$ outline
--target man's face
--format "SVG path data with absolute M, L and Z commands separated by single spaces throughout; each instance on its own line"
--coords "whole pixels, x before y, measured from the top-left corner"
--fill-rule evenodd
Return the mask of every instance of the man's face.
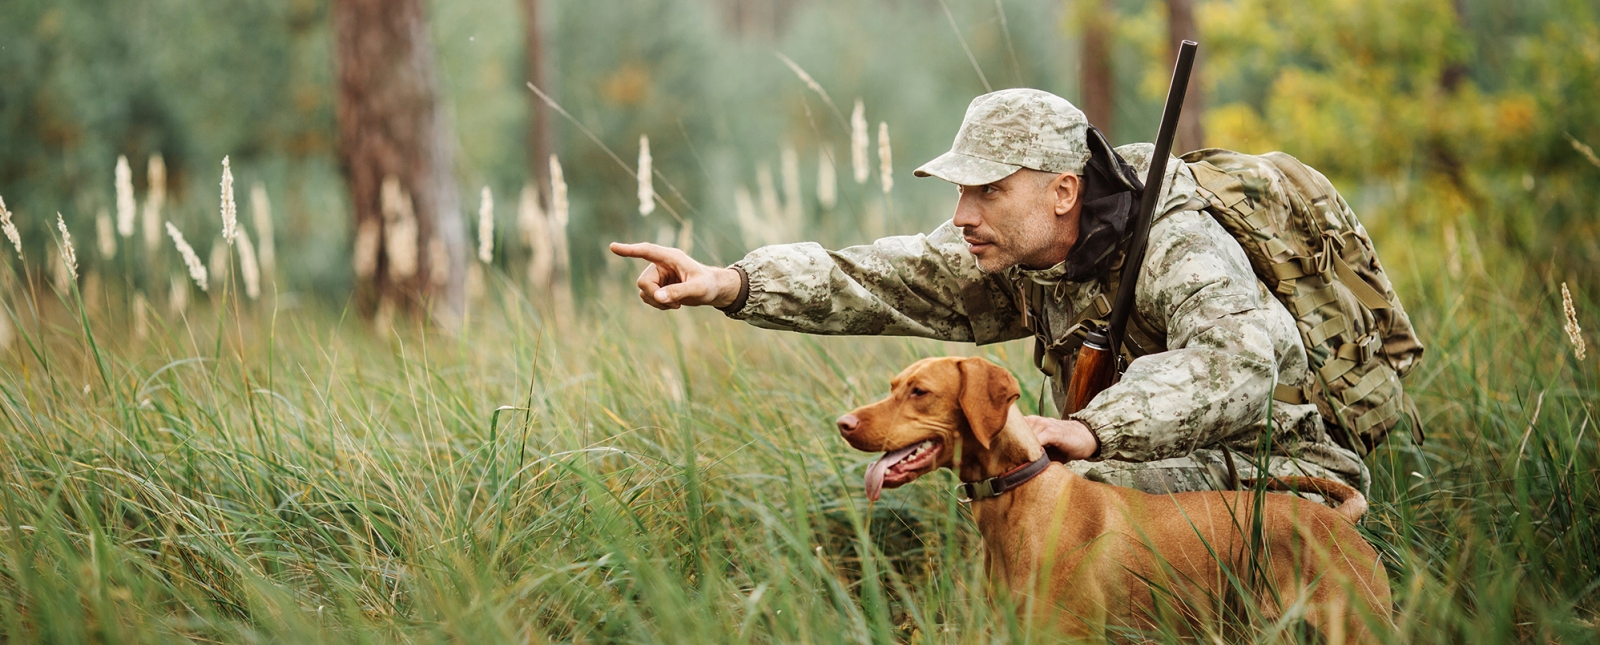
M 1077 234 L 1078 177 L 1069 174 L 1064 181 L 1059 175 L 1028 169 L 1022 169 L 994 183 L 978 186 L 960 186 L 960 196 L 953 223 L 961 227 L 970 252 L 974 255 L 981 271 L 994 273 L 1018 264 L 1026 268 L 1046 268 L 1063 260 Z

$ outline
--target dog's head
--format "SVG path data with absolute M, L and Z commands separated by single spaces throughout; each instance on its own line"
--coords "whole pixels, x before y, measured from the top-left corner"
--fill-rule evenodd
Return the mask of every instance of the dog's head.
M 856 409 L 836 421 L 843 436 L 855 450 L 887 453 L 868 468 L 866 489 L 869 498 L 876 501 L 882 488 L 896 488 L 940 467 L 957 467 L 956 454 L 971 458 L 987 450 L 1007 421 L 1010 408 L 1021 393 L 1016 379 L 1006 370 L 982 358 L 928 358 L 912 364 L 891 380 L 891 394 L 885 399 Z

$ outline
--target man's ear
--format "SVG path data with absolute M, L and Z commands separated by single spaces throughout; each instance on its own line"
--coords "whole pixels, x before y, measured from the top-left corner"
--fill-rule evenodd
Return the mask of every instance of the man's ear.
M 1052 196 L 1054 203 L 1054 211 L 1056 215 L 1067 215 L 1083 198 L 1083 180 L 1079 175 L 1068 173 L 1063 173 L 1057 175 L 1051 182 Z
M 982 358 L 965 358 L 958 363 L 962 378 L 962 388 L 959 401 L 973 434 L 983 448 L 988 449 L 993 438 L 1005 425 L 1011 404 L 1021 396 L 1018 382 L 1007 370 Z

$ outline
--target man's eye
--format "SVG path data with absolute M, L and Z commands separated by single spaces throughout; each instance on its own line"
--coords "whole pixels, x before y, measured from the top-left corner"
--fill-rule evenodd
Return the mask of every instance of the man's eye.
M 987 195 L 995 193 L 999 190 L 996 186 L 992 185 L 986 185 L 981 188 L 983 194 Z

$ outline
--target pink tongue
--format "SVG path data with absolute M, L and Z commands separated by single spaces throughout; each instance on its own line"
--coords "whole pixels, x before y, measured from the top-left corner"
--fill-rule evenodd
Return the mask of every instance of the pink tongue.
M 887 453 L 882 457 L 870 465 L 866 473 L 865 484 L 866 494 L 870 501 L 877 501 L 881 493 L 884 477 L 889 467 L 902 460 L 919 446 L 920 442 L 905 448 Z

